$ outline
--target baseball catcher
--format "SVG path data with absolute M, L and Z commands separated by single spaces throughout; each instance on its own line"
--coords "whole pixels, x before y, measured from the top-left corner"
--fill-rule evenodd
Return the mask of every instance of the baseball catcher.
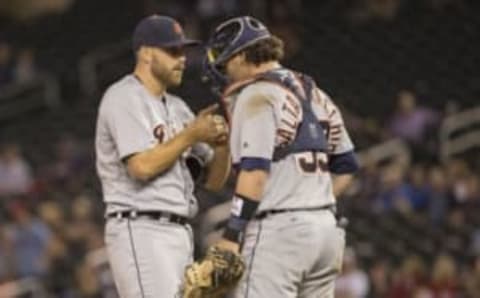
M 326 93 L 318 87 L 313 78 L 305 74 L 288 69 L 280 64 L 283 54 L 283 41 L 271 34 L 264 24 L 248 15 L 227 20 L 216 28 L 206 46 L 205 75 L 218 91 L 222 90 L 230 122 L 229 150 L 236 173 L 236 181 L 230 216 L 223 234 L 215 246 L 230 252 L 234 257 L 239 251 L 248 263 L 244 276 L 233 289 L 231 297 L 240 298 L 290 297 L 303 298 L 334 298 L 334 279 L 339 272 L 345 243 L 345 232 L 338 224 L 335 215 L 336 197 L 351 180 L 358 167 L 353 145 L 344 124 L 340 111 Z M 238 278 L 236 266 L 216 260 L 215 248 L 198 266 L 207 272 L 205 277 L 209 285 L 208 290 L 223 287 L 230 289 Z M 186 274 L 193 275 L 195 264 Z M 206 297 L 216 297 L 204 290 Z M 201 275 L 192 280 L 204 280 Z M 223 273 L 229 270 L 233 273 Z

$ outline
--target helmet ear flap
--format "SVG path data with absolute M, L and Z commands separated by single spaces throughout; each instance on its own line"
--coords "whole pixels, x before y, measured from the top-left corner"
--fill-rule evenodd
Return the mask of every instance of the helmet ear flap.
M 238 17 L 222 24 L 217 28 L 207 44 L 205 56 L 203 63 L 203 69 L 202 82 L 211 84 L 212 91 L 217 95 L 221 96 L 223 90 L 228 83 L 228 79 L 224 72 L 224 64 L 231 54 L 232 49 L 230 47 L 234 40 L 238 39 L 242 26 Z
M 223 90 L 228 84 L 228 80 L 225 74 L 224 75 L 220 69 L 218 69 L 218 65 L 209 62 L 209 58 L 205 57 L 202 64 L 202 82 L 210 85 L 213 93 L 218 96 L 222 96 Z

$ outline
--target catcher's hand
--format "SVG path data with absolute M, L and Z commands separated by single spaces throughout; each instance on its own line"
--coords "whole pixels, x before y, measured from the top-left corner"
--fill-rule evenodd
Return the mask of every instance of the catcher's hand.
M 183 290 L 183 298 L 215 298 L 225 294 L 235 286 L 241 278 L 246 266 L 240 255 L 228 250 L 216 246 L 212 246 L 208 250 L 204 258 L 188 267 L 185 273 L 185 280 Z

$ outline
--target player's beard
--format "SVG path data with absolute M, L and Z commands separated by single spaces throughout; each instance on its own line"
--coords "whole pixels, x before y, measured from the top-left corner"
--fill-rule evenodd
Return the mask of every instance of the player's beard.
M 151 68 L 152 75 L 162 84 L 163 84 L 167 87 L 177 86 L 181 83 L 183 75 L 183 65 L 179 64 L 171 68 L 166 68 L 163 64 L 158 62 L 158 60 L 154 59 Z

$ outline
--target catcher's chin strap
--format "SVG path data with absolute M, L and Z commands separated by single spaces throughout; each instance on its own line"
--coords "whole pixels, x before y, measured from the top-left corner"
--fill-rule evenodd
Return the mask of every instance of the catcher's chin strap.
M 235 194 L 232 201 L 232 205 L 231 214 L 225 230 L 223 234 L 223 237 L 228 240 L 238 243 L 242 243 L 243 239 L 244 232 L 249 220 L 253 218 L 258 207 L 259 202 L 245 196 L 239 194 Z

